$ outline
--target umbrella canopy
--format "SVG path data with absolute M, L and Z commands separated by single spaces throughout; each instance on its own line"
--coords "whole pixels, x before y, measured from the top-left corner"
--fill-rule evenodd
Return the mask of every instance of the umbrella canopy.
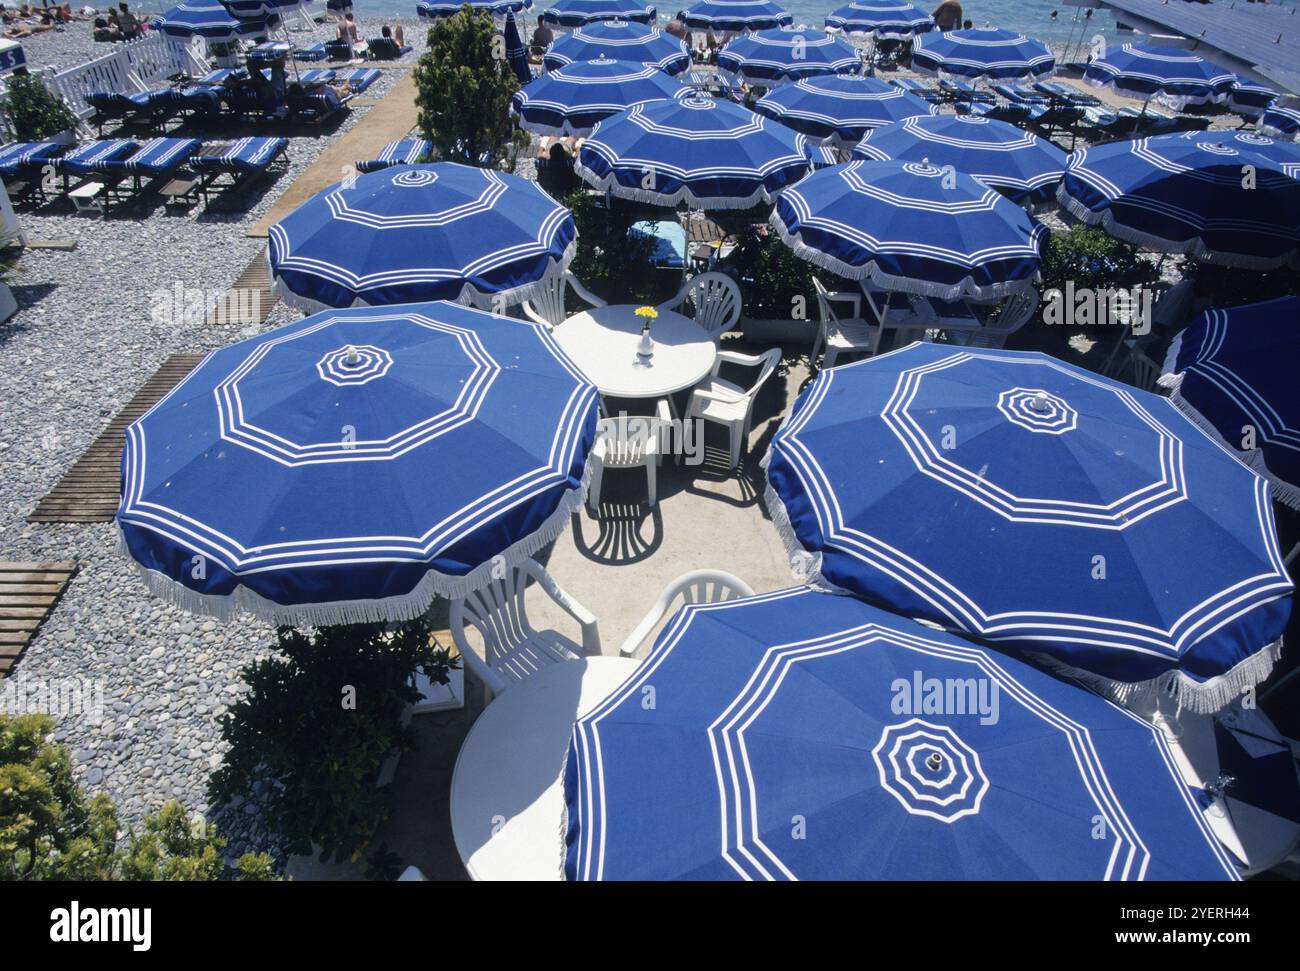
M 1227 101 L 1228 110 L 1242 116 L 1258 120 L 1277 98 L 1279 94 L 1272 88 L 1252 82 L 1240 75 L 1236 75 L 1234 84 Z
M 238 17 L 243 18 L 256 17 L 277 16 L 298 6 L 299 0 L 220 0 L 221 4 Z
M 821 170 L 779 195 L 772 224 L 796 254 L 845 278 L 873 281 L 879 287 L 951 300 L 966 298 L 989 302 L 1030 288 L 1039 266 L 1039 247 L 1046 228 L 998 192 L 966 175 L 923 163 L 858 160 Z
M 1144 701 L 1163 692 L 1192 711 L 1217 710 L 1266 677 L 1280 651 L 1280 638 L 1290 612 L 1292 586 L 1278 549 L 1267 482 L 1230 457 L 1165 398 L 1146 393 L 1038 353 L 960 349 L 936 344 L 914 344 L 902 350 L 820 373 L 802 395 L 772 443 L 769 467 L 769 507 L 792 553 L 811 574 L 910 616 L 928 618 L 1011 648 L 1046 656 L 1122 700 Z
M 847 42 L 821 30 L 779 28 L 755 32 L 732 40 L 717 53 L 718 67 L 752 83 L 767 85 L 821 75 L 858 73 L 862 65 L 861 54 Z
M 603 21 L 617 20 L 625 22 L 630 21 L 642 24 L 650 24 L 656 19 L 656 7 L 641 0 L 556 0 L 553 6 L 541 12 L 540 18 L 543 22 L 564 27 L 578 27 Z
M 1101 227 L 1117 238 L 1165 252 L 1183 253 L 1208 262 L 1259 270 L 1300 265 L 1300 184 L 1272 144 L 1260 145 L 1236 132 L 1186 132 L 1086 147 L 1069 155 L 1066 174 L 1058 190 L 1058 200 L 1075 218 Z
M 670 620 L 650 654 L 614 694 L 575 722 L 565 773 L 567 812 L 565 872 L 570 879 L 1110 880 L 1238 879 L 1232 860 L 1217 841 L 1175 763 L 1165 734 L 1090 692 L 1016 660 L 845 597 L 796 588 L 721 603 L 688 605 Z
M 534 0 L 421 0 L 417 5 L 417 15 L 423 18 L 430 19 L 453 16 L 467 3 L 475 13 L 485 12 L 494 17 L 503 17 L 506 13 L 532 9 Z
M 802 178 L 809 170 L 809 146 L 806 137 L 732 102 L 695 95 L 680 100 L 658 102 L 632 108 L 600 123 L 581 148 L 574 169 L 589 183 L 616 196 L 668 207 L 683 203 L 695 209 L 741 209 L 771 201 L 778 191 Z
M 1143 98 L 1155 97 L 1180 111 L 1189 104 L 1223 103 L 1229 97 L 1237 81 L 1234 74 L 1186 50 L 1152 45 L 1127 43 L 1117 47 L 1110 47 L 1103 56 L 1090 59 L 1085 72 L 1085 79 L 1095 86 Z
M 1279 98 L 1265 110 L 1257 125 L 1258 130 L 1266 135 L 1290 139 L 1294 139 L 1300 131 L 1300 107 L 1295 104 L 1284 104 Z
M 1052 202 L 1066 166 L 1066 154 L 1049 141 L 1002 121 L 967 115 L 914 117 L 867 133 L 853 152 L 854 157 L 879 160 L 892 159 L 917 162 L 926 160 L 938 166 L 948 165 L 996 189 L 1016 203 L 1025 206 L 1037 206 Z
M 1300 298 L 1295 296 L 1228 309 L 1208 311 L 1175 338 L 1169 349 L 1161 384 L 1172 389 L 1172 401 L 1199 425 L 1272 483 L 1275 498 L 1300 510 L 1300 394 L 1294 378 L 1294 363 L 1300 359 Z
M 755 104 L 755 110 L 813 138 L 825 140 L 842 147 L 854 146 L 869 130 L 912 116 L 935 114 L 936 108 L 927 102 L 877 78 L 861 76 L 826 75 L 802 80 L 775 88 Z
M 633 106 L 687 96 L 690 90 L 653 65 L 601 58 L 587 61 L 578 61 L 550 71 L 517 91 L 512 98 L 512 111 L 518 116 L 521 127 L 534 133 L 556 135 L 588 135 L 600 121 Z
M 574 252 L 576 232 L 571 212 L 554 201 L 535 182 L 491 169 L 441 162 L 378 171 L 348 179 L 326 188 L 270 228 L 268 254 L 277 292 L 288 302 L 306 309 L 415 302 L 438 299 L 471 299 L 482 305 L 520 302 L 556 266 L 566 266 Z
M 769 0 L 701 0 L 685 10 L 685 23 L 688 27 L 732 32 L 769 29 L 792 24 L 793 18 L 784 8 Z
M 503 29 L 503 35 L 506 57 L 512 71 L 521 85 L 530 83 L 532 79 L 532 73 L 528 62 L 527 51 L 519 32 L 513 10 L 506 13 Z
M 880 38 L 903 38 L 930 31 L 935 26 L 932 17 L 906 0 L 858 0 L 835 10 L 825 18 L 826 27 L 852 35 L 872 34 Z
M 225 616 L 242 609 L 274 622 L 325 624 L 407 619 L 422 614 L 435 594 L 458 597 L 487 582 L 494 564 L 517 562 L 557 536 L 581 501 L 586 460 L 595 436 L 597 394 L 543 327 L 447 303 L 327 311 L 213 352 L 158 404 L 128 428 L 122 462 L 123 497 L 116 517 L 126 546 L 155 592 L 193 610 Z
M 650 64 L 670 74 L 679 74 L 691 65 L 691 56 L 685 42 L 656 28 L 626 21 L 608 20 L 581 27 L 556 39 L 548 48 L 544 56 L 544 64 L 549 71 L 575 62 L 603 58 Z
M 277 21 L 275 17 L 268 18 L 261 16 L 241 17 L 234 14 L 218 0 L 186 0 L 182 3 L 166 10 L 154 24 L 169 36 L 185 38 L 199 36 L 213 43 L 228 43 L 265 34 L 270 23 Z
M 1051 75 L 1055 68 L 1055 56 L 1044 43 L 1007 30 L 987 28 L 944 32 L 936 31 L 920 35 L 914 40 L 912 66 L 922 72 L 976 79 L 1041 79 Z

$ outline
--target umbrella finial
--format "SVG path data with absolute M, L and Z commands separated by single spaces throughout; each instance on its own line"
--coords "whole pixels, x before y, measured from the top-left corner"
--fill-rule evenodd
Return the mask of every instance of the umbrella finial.
M 933 771 L 938 771 L 942 768 L 944 761 L 943 755 L 938 752 L 932 752 L 926 759 L 927 766 Z
M 347 351 L 345 359 L 346 364 L 350 366 L 356 366 L 360 361 L 360 357 L 355 346 L 350 344 L 347 347 Z
M 1040 414 L 1045 413 L 1049 410 L 1048 397 L 1046 392 L 1038 391 L 1029 402 L 1030 408 Z

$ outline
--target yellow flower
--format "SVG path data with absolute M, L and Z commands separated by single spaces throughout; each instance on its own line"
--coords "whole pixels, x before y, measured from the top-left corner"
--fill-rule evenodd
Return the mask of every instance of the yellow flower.
M 657 318 L 658 314 L 656 309 L 652 306 L 641 306 L 634 311 L 636 315 L 644 318 L 653 319 Z

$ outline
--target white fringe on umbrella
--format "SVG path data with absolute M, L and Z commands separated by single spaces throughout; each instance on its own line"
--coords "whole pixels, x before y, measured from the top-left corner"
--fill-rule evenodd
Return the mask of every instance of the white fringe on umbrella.
M 1267 258 L 1217 251 L 1208 247 L 1200 237 L 1175 241 L 1137 230 L 1118 222 L 1109 207 L 1100 212 L 1095 212 L 1069 195 L 1064 180 L 1057 188 L 1057 201 L 1071 216 L 1088 225 L 1098 225 L 1114 238 L 1142 247 L 1166 253 L 1187 255 L 1196 260 L 1234 268 L 1267 271 L 1290 267 L 1300 268 L 1300 249 L 1292 249 L 1288 255 L 1280 258 Z
M 1198 713 L 1213 713 L 1240 698 L 1243 692 L 1267 679 L 1280 655 L 1283 644 L 1281 637 L 1223 674 L 1200 683 L 1178 670 L 1168 671 L 1154 679 L 1138 682 L 1123 682 L 1074 667 L 1051 655 L 999 646 L 997 641 L 983 640 L 978 632 L 952 625 L 926 620 L 927 625 L 936 626 L 955 635 L 978 639 L 1002 649 L 1029 656 L 1056 673 L 1076 680 L 1126 708 L 1133 708 L 1152 703 L 1160 696 L 1171 698 L 1179 708 Z M 799 541 L 782 500 L 769 483 L 765 488 L 764 500 L 774 526 L 790 557 L 792 574 L 815 589 L 831 593 L 856 595 L 828 580 L 821 574 L 822 554 L 807 551 Z M 766 469 L 771 457 L 770 449 L 760 465 Z M 795 566 L 801 558 L 806 565 Z
M 276 625 L 321 627 L 344 624 L 394 622 L 415 619 L 426 613 L 436 596 L 452 599 L 463 597 L 490 584 L 494 569 L 515 567 L 562 535 L 569 518 L 585 503 L 593 463 L 588 459 L 580 486 L 567 492 L 554 510 L 538 529 L 464 575 L 445 574 L 430 570 L 409 593 L 375 599 L 347 600 L 291 605 L 280 604 L 240 585 L 229 595 L 202 594 L 163 573 L 143 566 L 133 557 L 119 528 L 118 547 L 135 568 L 152 594 L 187 611 L 228 621 L 243 612 Z
M 664 193 L 638 188 L 631 188 L 619 183 L 613 170 L 608 176 L 600 176 L 575 158 L 574 169 L 578 175 L 595 188 L 619 198 L 661 207 L 672 208 L 683 202 L 693 209 L 710 210 L 749 209 L 761 203 L 768 204 L 772 202 L 779 191 L 770 191 L 763 185 L 746 197 L 719 196 L 697 196 L 686 183 L 674 193 Z M 811 171 L 810 163 L 805 171 Z
M 509 307 L 544 296 L 547 280 L 552 273 L 567 269 L 577 252 L 577 240 L 576 235 L 559 260 L 549 257 L 547 270 L 539 280 L 501 291 L 489 292 L 481 291 L 469 283 L 465 284 L 453 302 L 473 306 L 479 309 L 492 311 L 496 306 Z M 272 291 L 286 304 L 309 314 L 344 308 L 339 308 L 298 294 L 290 289 L 286 282 L 279 276 L 271 262 L 270 247 L 265 250 L 266 265 L 272 280 Z M 348 307 L 394 307 L 402 304 L 373 304 L 358 294 Z M 426 302 L 418 300 L 414 303 Z
M 768 221 L 785 243 L 801 258 L 847 279 L 869 280 L 882 290 L 906 292 L 948 301 L 966 298 L 981 302 L 989 302 L 1033 290 L 1033 278 L 1003 282 L 985 286 L 977 285 L 970 276 L 952 285 L 929 282 L 909 277 L 892 275 L 882 271 L 873 259 L 861 267 L 846 263 L 818 249 L 804 243 L 798 234 L 790 232 L 775 209 Z

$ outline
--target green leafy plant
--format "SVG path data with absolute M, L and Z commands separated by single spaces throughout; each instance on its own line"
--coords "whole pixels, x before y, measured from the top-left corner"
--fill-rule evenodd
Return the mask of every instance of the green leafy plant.
M 436 647 L 427 624 L 419 620 L 390 629 L 377 623 L 319 628 L 309 633 L 285 627 L 277 631 L 276 653 L 242 669 L 250 691 L 222 718 L 221 735 L 230 744 L 223 763 L 210 780 L 210 795 L 216 803 L 259 797 L 267 826 L 281 839 L 287 852 L 306 854 L 318 845 L 322 860 L 361 860 L 378 828 L 390 817 L 392 806 L 388 788 L 376 785 L 382 764 L 392 752 L 415 747 L 402 718 L 407 705 L 419 699 L 412 677 L 419 668 L 435 683 L 446 684 L 454 664 L 445 648 Z
M 0 880 L 127 880 L 208 881 L 231 877 L 238 879 L 277 879 L 271 859 L 265 854 L 245 854 L 231 870 L 221 857 L 226 842 L 206 820 L 190 820 L 180 802 L 170 801 L 157 813 L 144 818 L 140 835 L 128 828 L 123 844 L 117 812 L 110 799 L 102 793 L 89 797 L 72 781 L 71 762 L 65 748 L 47 740 L 55 725 L 47 715 L 11 716 L 0 713 Z
M 474 13 L 467 4 L 454 16 L 438 19 L 428 32 L 428 47 L 414 68 L 418 122 L 423 137 L 432 141 L 441 159 L 485 167 L 498 167 L 506 160 L 512 169 L 520 147 L 529 143 L 526 133 L 519 130 L 509 112 L 511 98 L 519 86 L 505 58 L 490 16 L 485 12 Z
M 838 288 L 829 281 L 839 279 L 798 257 L 767 225 L 755 224 L 740 230 L 735 247 L 722 262 L 722 269 L 737 278 L 745 299 L 745 315 L 752 319 L 791 319 L 800 306 L 810 319 L 816 313 L 808 308 L 816 307 L 812 278 L 817 272 L 832 290 Z
M 1051 234 L 1042 244 L 1042 290 L 1063 289 L 1071 281 L 1076 289 L 1130 288 L 1151 285 L 1160 279 L 1156 263 L 1134 246 L 1116 239 L 1100 228 L 1076 225 L 1065 231 Z
M 7 110 L 18 141 L 40 141 L 65 130 L 77 128 L 78 119 L 65 101 L 51 93 L 38 78 L 30 74 L 14 74 L 8 80 Z
M 662 292 L 662 282 L 651 263 L 657 242 L 649 232 L 632 233 L 632 225 L 641 220 L 635 207 L 621 205 L 607 206 L 603 197 L 580 189 L 564 197 L 561 203 L 573 212 L 578 235 L 577 250 L 570 269 L 593 293 L 613 303 L 655 303 L 672 294 Z

